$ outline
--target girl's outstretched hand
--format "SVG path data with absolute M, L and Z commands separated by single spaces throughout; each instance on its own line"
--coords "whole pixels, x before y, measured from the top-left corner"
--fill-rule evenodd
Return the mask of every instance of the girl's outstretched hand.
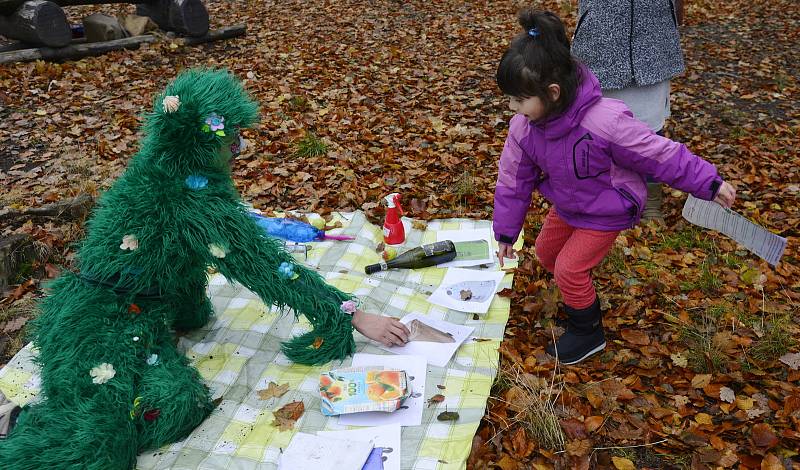
M 500 267 L 504 267 L 503 258 L 513 259 L 512 260 L 517 258 L 512 245 L 506 244 L 498 241 L 499 249 L 497 254 L 499 261 Z
M 730 208 L 733 204 L 735 200 L 736 196 L 736 191 L 734 187 L 728 183 L 723 181 L 723 182 L 717 193 L 716 197 L 714 198 L 714 202 L 719 204 L 726 208 Z
M 358 309 L 353 316 L 352 323 L 356 330 L 368 338 L 379 342 L 388 347 L 395 345 L 402 346 L 408 342 L 409 331 L 405 325 L 395 318 L 381 316 L 369 314 Z

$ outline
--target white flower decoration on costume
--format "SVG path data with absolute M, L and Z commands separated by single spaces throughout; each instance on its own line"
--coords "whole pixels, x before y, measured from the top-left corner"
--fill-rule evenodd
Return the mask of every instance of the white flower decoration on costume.
M 89 373 L 93 378 L 93 383 L 98 384 L 103 384 L 107 382 L 115 376 L 116 372 L 113 365 L 107 363 L 103 363 L 91 369 Z
M 171 95 L 169 96 L 165 96 L 162 102 L 163 109 L 165 113 L 172 113 L 178 110 L 181 103 L 178 95 Z
M 210 244 L 208 245 L 211 255 L 217 258 L 225 258 L 227 251 L 225 248 L 217 244 Z
M 120 245 L 120 249 L 125 250 L 130 250 L 132 251 L 138 249 L 138 238 L 134 235 L 129 234 L 124 236 L 122 240 L 122 244 Z

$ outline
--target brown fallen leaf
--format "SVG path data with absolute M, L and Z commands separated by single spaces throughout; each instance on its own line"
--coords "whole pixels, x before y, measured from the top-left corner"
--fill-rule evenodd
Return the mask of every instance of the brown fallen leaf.
M 573 456 L 579 457 L 589 455 L 593 449 L 593 444 L 592 440 L 588 439 L 579 439 L 571 441 L 566 444 L 566 451 L 568 455 Z
M 423 221 L 415 220 L 412 223 L 412 228 L 416 230 L 425 231 L 427 228 L 427 223 Z
M 650 344 L 650 339 L 648 335 L 643 331 L 636 329 L 623 329 L 620 333 L 623 338 L 627 341 L 633 344 L 642 346 Z
M 753 443 L 758 447 L 771 448 L 778 444 L 779 440 L 773 431 L 772 427 L 765 423 L 758 423 L 752 427 L 752 435 Z
M 324 341 L 325 340 L 321 337 L 316 337 L 312 345 L 312 348 L 315 349 L 319 349 L 322 345 Z
M 468 289 L 466 289 L 460 291 L 460 299 L 463 301 L 467 301 L 471 299 L 473 295 L 472 291 Z
M 266 400 L 279 397 L 283 395 L 287 392 L 289 388 L 289 384 L 287 383 L 280 385 L 273 382 L 269 382 L 267 389 L 257 390 L 258 396 L 260 400 Z
M 445 400 L 445 396 L 441 394 L 437 394 L 428 399 L 428 407 L 429 407 L 436 403 L 440 403 L 444 401 Z
M 612 460 L 614 467 L 618 470 L 636 470 L 636 468 L 631 460 L 623 457 L 612 456 Z
M 280 431 L 284 431 L 292 429 L 297 420 L 301 417 L 304 412 L 304 403 L 301 401 L 294 401 L 285 405 L 281 408 L 273 412 L 273 416 L 275 417 L 275 421 L 273 421 L 272 425 L 278 427 Z

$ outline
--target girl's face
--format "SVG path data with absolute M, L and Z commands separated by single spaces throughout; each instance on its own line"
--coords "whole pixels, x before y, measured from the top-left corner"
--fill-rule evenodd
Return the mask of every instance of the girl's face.
M 535 96 L 531 97 L 523 97 L 525 98 L 510 96 L 509 109 L 515 113 L 524 115 L 531 122 L 537 121 L 544 117 L 546 113 L 546 109 L 541 99 Z
M 518 97 L 510 96 L 509 108 L 514 112 L 526 116 L 529 121 L 534 122 L 546 117 L 547 113 L 547 109 L 541 98 L 535 96 L 531 97 Z M 546 90 L 552 102 L 556 102 L 560 96 L 560 86 L 556 84 L 550 84 Z

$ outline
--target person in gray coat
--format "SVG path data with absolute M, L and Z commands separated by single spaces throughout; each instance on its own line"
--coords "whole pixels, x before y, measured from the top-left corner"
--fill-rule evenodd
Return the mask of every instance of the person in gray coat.
M 670 79 L 685 71 L 678 27 L 683 21 L 683 0 L 579 0 L 579 18 L 572 41 L 572 53 L 592 70 L 600 82 L 604 96 L 624 101 L 636 118 L 645 123 L 655 132 L 661 134 L 666 119 L 670 114 Z M 659 183 L 648 183 L 648 198 L 642 218 L 646 220 L 661 219 L 662 190 Z

